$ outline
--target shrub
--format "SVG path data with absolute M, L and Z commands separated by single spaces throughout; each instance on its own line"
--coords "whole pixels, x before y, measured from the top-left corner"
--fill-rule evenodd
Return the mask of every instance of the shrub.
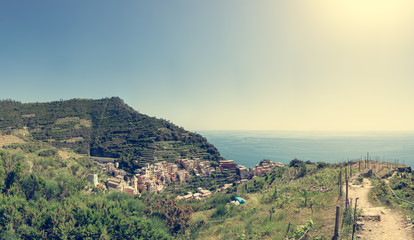
M 317 164 L 317 168 L 320 169 L 327 167 L 327 163 L 323 162 L 318 162 Z
M 212 216 L 214 218 L 218 218 L 224 216 L 226 213 L 226 206 L 225 204 L 222 204 L 218 205 L 215 211 Z
M 295 158 L 296 159 L 294 159 L 290 162 L 289 167 L 294 167 L 296 168 L 304 165 L 304 162 Z
M 42 151 L 38 153 L 38 156 L 45 157 L 49 157 L 56 156 L 57 152 L 57 150 L 55 149 L 49 149 Z

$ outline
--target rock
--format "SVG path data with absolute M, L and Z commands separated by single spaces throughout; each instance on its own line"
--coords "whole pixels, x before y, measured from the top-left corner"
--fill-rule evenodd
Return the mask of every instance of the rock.
M 379 207 L 375 207 L 377 208 L 369 208 L 363 209 L 362 214 L 361 212 L 361 217 L 366 220 L 382 221 L 381 220 L 381 214 L 384 209 L 385 208 Z

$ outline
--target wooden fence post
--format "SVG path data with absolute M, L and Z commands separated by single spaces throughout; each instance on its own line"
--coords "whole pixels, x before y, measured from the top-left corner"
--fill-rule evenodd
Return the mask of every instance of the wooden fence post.
M 338 206 L 336 206 L 336 215 L 335 222 L 334 237 L 333 235 L 332 240 L 338 240 L 339 234 L 339 223 L 340 211 L 340 207 Z
M 354 235 L 356 231 L 356 216 L 357 204 L 357 200 L 360 198 L 356 198 L 355 203 L 354 216 L 353 223 L 353 227 L 352 238 L 350 239 L 354 240 Z
M 290 229 L 291 223 L 289 221 L 288 226 L 286 234 L 286 238 L 287 237 Z
M 348 185 L 349 187 L 348 182 L 348 178 L 346 181 L 346 194 L 345 198 L 346 202 L 346 206 L 345 206 L 347 210 L 348 204 Z
M 339 186 L 339 196 L 342 197 L 342 185 L 341 187 L 342 183 L 342 171 L 340 171 L 339 174 L 338 184 Z

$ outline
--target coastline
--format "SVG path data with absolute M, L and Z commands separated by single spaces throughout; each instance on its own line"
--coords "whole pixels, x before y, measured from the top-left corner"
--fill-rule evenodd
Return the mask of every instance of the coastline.
M 233 160 L 238 164 L 248 167 L 253 167 L 264 159 L 268 159 L 286 164 L 295 158 L 306 161 L 318 162 L 337 163 L 349 160 L 364 159 L 368 151 L 373 159 L 391 162 L 397 162 L 413 166 L 414 162 L 414 132 L 388 131 L 347 131 L 257 131 L 217 130 L 210 131 L 202 130 L 195 131 L 202 135 L 219 150 L 224 158 Z

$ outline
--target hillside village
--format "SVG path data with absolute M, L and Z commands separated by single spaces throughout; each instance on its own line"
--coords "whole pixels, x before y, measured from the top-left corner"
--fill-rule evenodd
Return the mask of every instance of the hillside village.
M 139 194 L 145 191 L 160 193 L 166 189 L 170 183 L 180 183 L 189 182 L 193 176 L 201 177 L 209 175 L 216 172 L 235 171 L 238 180 L 236 182 L 225 184 L 216 191 L 220 192 L 232 186 L 240 184 L 245 182 L 249 179 L 266 174 L 276 167 L 281 167 L 284 165 L 278 162 L 276 163 L 270 160 L 263 160 L 253 168 L 247 168 L 241 165 L 237 165 L 233 160 L 220 160 L 218 167 L 213 167 L 209 161 L 202 161 L 198 158 L 192 159 L 179 159 L 174 163 L 163 161 L 152 164 L 147 164 L 147 166 L 136 170 L 136 174 L 129 178 L 127 172 L 119 168 L 119 164 L 116 159 L 91 157 L 101 167 L 102 171 L 108 178 L 105 185 L 103 180 L 99 180 L 97 174 L 90 174 L 86 179 L 94 186 L 109 190 L 115 190 L 120 191 L 132 196 Z M 211 191 L 200 188 L 198 188 L 196 193 L 189 192 L 187 195 L 177 197 L 178 200 L 201 199 L 207 198 L 212 195 Z
M 234 216 L 258 221 L 257 230 L 263 236 L 268 236 L 270 231 L 275 236 L 280 235 L 281 231 L 277 230 L 277 226 L 290 226 L 292 222 L 302 223 L 304 219 L 308 218 L 316 223 L 307 233 L 311 236 L 316 236 L 321 233 L 320 229 L 331 231 L 334 226 L 328 226 L 324 223 L 333 220 L 328 216 L 333 216 L 331 204 L 335 202 L 325 200 L 336 198 L 337 176 L 343 171 L 346 178 L 354 173 L 350 186 L 349 196 L 354 199 L 359 190 L 364 190 L 364 194 L 368 195 L 368 187 L 358 187 L 372 185 L 367 181 L 378 181 L 374 179 L 363 179 L 361 168 L 371 168 L 369 172 L 378 171 L 379 178 L 384 178 L 392 184 L 393 178 L 401 178 L 399 186 L 412 181 L 411 167 L 399 165 L 393 168 L 389 163 L 363 162 L 353 162 L 340 165 L 332 165 L 307 163 L 308 173 L 296 182 L 300 170 L 294 167 L 282 168 L 283 164 L 264 159 L 254 167 L 248 168 L 237 164 L 232 160 L 221 160 L 217 162 L 204 161 L 197 158 L 181 158 L 173 162 L 161 161 L 136 170 L 133 175 L 121 168 L 119 159 L 93 157 L 69 158 L 69 151 L 65 157 L 62 151 L 56 151 L 56 159 L 43 157 L 48 150 L 37 151 L 36 144 L 29 145 L 17 137 L 4 137 L 0 135 L 0 142 L 9 144 L 14 141 L 16 145 L 5 150 L 21 150 L 32 154 L 30 158 L 32 171 L 38 171 L 37 176 L 32 174 L 23 176 L 19 186 L 25 194 L 22 199 L 34 199 L 38 197 L 32 192 L 41 192 L 47 198 L 62 199 L 62 193 L 70 191 L 68 186 L 76 186 L 75 178 L 81 183 L 75 202 L 84 197 L 89 198 L 99 197 L 107 201 L 115 197 L 129 199 L 134 202 L 157 198 L 164 199 L 157 204 L 172 203 L 178 208 L 171 208 L 175 212 L 183 206 L 191 206 L 195 213 L 190 214 L 194 219 L 191 232 L 200 229 L 200 223 L 221 221 L 219 224 L 203 225 L 197 238 L 204 239 L 211 239 L 220 234 L 227 234 L 225 239 L 234 239 L 242 233 L 233 222 Z M 62 172 L 62 166 L 66 166 L 70 174 L 76 174 L 75 167 L 83 167 L 88 170 L 80 174 L 67 178 L 53 180 L 61 191 L 55 193 L 48 190 L 48 184 L 31 191 L 32 184 L 26 185 L 29 180 L 42 183 L 43 179 L 38 176 L 53 172 L 53 170 Z M 376 226 L 388 225 L 386 218 L 402 219 L 402 216 L 380 213 L 381 221 L 375 222 Z M 402 229 L 399 234 L 410 233 L 412 216 L 405 222 L 400 222 L 397 228 Z M 83 194 L 85 189 L 84 177 L 97 188 L 89 188 L 88 192 L 98 190 L 95 194 Z M 402 192 L 411 192 L 410 188 L 394 189 L 400 196 Z M 167 191 L 167 195 L 140 194 L 145 191 L 156 193 Z M 384 189 L 377 184 L 374 190 L 375 196 L 380 196 L 378 192 Z M 283 216 L 286 211 L 291 211 L 292 218 Z M 283 232 L 291 235 L 297 230 L 284 230 Z M 214 179 L 214 187 L 204 183 Z M 238 198 L 246 202 L 239 208 Z M 363 201 L 367 201 L 367 197 L 358 202 L 364 209 Z M 253 239 L 258 235 L 254 232 L 249 232 Z M 122 212 L 127 212 L 130 205 L 126 205 Z M 226 209 L 223 215 L 217 215 L 222 209 Z M 221 233 L 217 232 L 222 228 L 229 230 Z M 224 192 L 224 194 L 213 194 L 213 191 Z M 362 230 L 362 234 L 371 234 L 371 232 Z M 365 220 L 364 226 L 369 226 L 370 222 Z M 130 198 L 125 195 L 136 196 L 140 198 Z M 45 144 L 38 147 L 47 149 Z M 139 213 L 141 217 L 149 213 Z M 295 159 L 290 163 L 302 161 Z M 411 239 L 406 236 L 400 239 Z M 306 225 L 298 225 L 297 229 Z M 279 200 L 274 200 L 275 194 Z M 8 203 L 4 206 L 14 206 Z M 240 187 L 236 185 L 246 183 Z M 180 192 L 179 197 L 174 194 Z M 112 227 L 115 223 L 108 223 Z M 15 209 L 26 209 L 21 207 Z M 87 174 L 92 172 L 97 174 Z

